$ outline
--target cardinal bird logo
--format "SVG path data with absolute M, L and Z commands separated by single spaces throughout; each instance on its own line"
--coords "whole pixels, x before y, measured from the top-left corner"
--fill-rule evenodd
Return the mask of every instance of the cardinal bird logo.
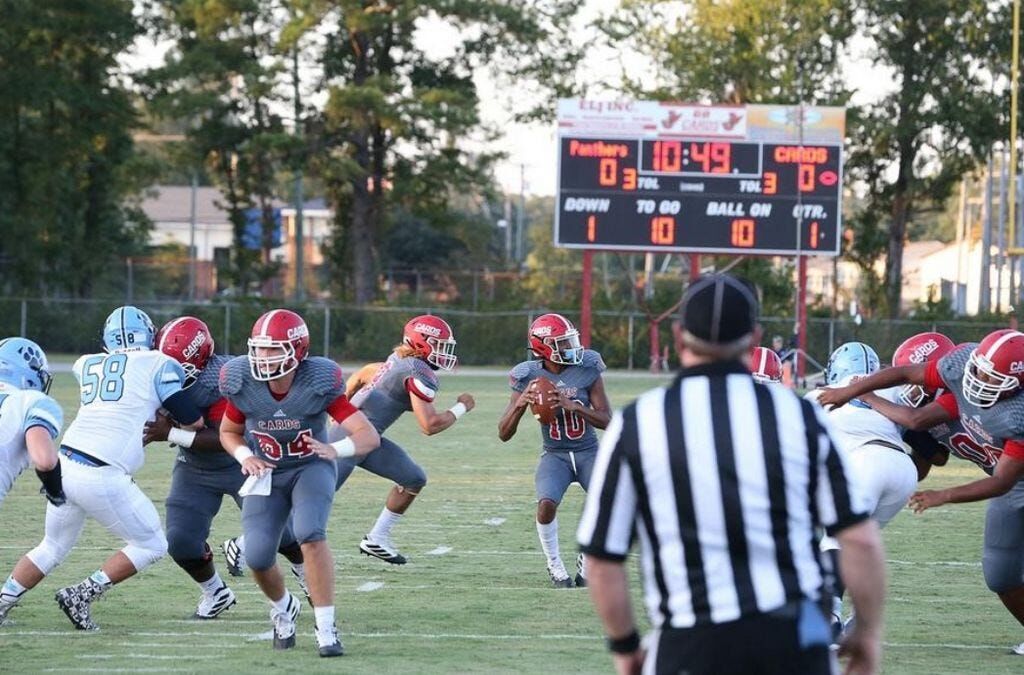
M 734 112 L 730 114 L 728 120 L 722 124 L 723 129 L 727 131 L 732 130 L 743 118 L 743 114 Z
M 662 126 L 666 129 L 671 129 L 675 124 L 682 116 L 682 113 L 670 110 L 666 119 L 662 121 Z

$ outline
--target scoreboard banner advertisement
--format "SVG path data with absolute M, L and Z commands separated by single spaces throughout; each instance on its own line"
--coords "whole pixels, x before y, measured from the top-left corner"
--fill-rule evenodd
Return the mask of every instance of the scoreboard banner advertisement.
M 555 245 L 563 247 L 704 253 L 838 255 L 840 243 L 843 141 L 845 129 L 845 109 L 833 107 L 756 105 L 740 106 L 710 106 L 648 102 L 612 102 L 569 99 L 559 101 L 559 186 L 555 225 Z

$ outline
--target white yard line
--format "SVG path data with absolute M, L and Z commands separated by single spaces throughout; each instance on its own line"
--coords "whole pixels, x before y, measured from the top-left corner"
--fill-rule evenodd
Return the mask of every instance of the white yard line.
M 385 584 L 383 582 L 375 581 L 370 581 L 362 584 L 354 589 L 358 592 L 372 592 L 383 588 Z

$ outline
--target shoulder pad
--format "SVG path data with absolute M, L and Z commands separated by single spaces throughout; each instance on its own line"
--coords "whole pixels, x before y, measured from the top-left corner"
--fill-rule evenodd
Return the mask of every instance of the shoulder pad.
M 221 394 L 225 396 L 231 396 L 239 393 L 241 390 L 246 377 L 250 376 L 250 368 L 247 356 L 238 356 L 233 358 L 223 365 L 220 371 L 219 380 L 219 389 Z
M 313 392 L 322 395 L 334 393 L 344 393 L 345 389 L 344 377 L 340 366 L 330 359 L 323 357 L 309 357 L 303 362 L 306 364 L 305 371 L 306 382 Z
M 428 364 L 417 358 L 412 358 L 411 376 L 421 380 L 435 390 L 439 390 L 439 380 L 435 371 L 432 370 Z
M 542 363 L 538 360 L 531 360 L 522 362 L 513 367 L 509 373 L 510 387 L 514 390 L 520 392 L 524 391 L 528 382 L 535 378 Z
M 600 353 L 594 350 L 586 349 L 584 351 L 580 366 L 587 368 L 593 368 L 599 372 L 604 372 L 607 368 Z
M 968 343 L 942 357 L 938 364 L 938 372 L 947 385 L 952 387 L 958 384 L 962 378 L 971 353 L 977 345 L 977 343 Z

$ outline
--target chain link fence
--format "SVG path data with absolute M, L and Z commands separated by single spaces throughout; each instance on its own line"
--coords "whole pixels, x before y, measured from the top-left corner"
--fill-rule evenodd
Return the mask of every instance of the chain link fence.
M 540 311 L 476 311 L 419 306 L 364 307 L 311 303 L 304 306 L 288 305 L 304 317 L 311 332 L 312 352 L 339 360 L 360 362 L 380 359 L 401 341 L 402 327 L 412 315 L 438 313 L 451 323 L 458 340 L 458 354 L 462 365 L 509 365 L 525 358 L 527 328 Z M 103 321 L 116 305 L 111 300 L 87 300 L 0 298 L 0 336 L 22 335 L 38 342 L 50 353 L 80 354 L 99 350 Z M 924 331 L 941 331 L 956 342 L 972 342 L 1005 325 L 971 322 L 867 321 L 860 325 L 846 319 L 809 318 L 806 354 L 822 364 L 835 347 L 852 339 L 872 345 L 884 361 L 905 338 Z M 592 346 L 600 351 L 610 367 L 632 369 L 668 368 L 675 364 L 669 319 L 655 326 L 657 342 L 651 340 L 652 323 L 643 312 L 595 311 L 592 318 Z M 243 354 L 252 324 L 262 313 L 275 306 L 269 301 L 247 300 L 233 302 L 191 303 L 176 301 L 148 301 L 139 303 L 158 326 L 180 315 L 198 316 L 209 325 L 221 354 Z M 793 318 L 763 317 L 764 344 L 768 345 L 777 334 L 790 346 L 795 343 Z M 561 310 L 562 314 L 579 325 L 579 309 Z

